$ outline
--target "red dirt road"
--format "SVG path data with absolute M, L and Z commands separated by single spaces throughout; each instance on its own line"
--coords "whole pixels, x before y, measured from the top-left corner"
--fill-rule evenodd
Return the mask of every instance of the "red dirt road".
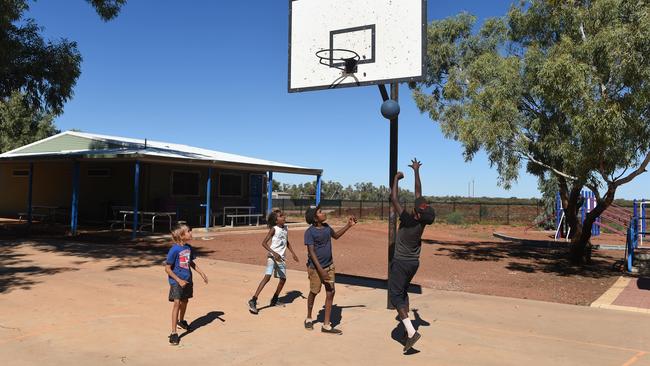
M 593 264 L 585 268 L 573 267 L 566 260 L 566 250 L 562 248 L 544 248 L 527 246 L 498 239 L 491 234 L 496 231 L 510 233 L 524 232 L 522 227 L 475 225 L 466 227 L 440 224 L 435 224 L 425 229 L 420 268 L 413 282 L 430 288 L 570 304 L 589 305 L 609 288 L 620 274 L 614 267 L 616 261 L 623 257 L 623 252 L 599 250 L 593 252 Z M 362 222 L 348 231 L 341 239 L 333 242 L 335 262 L 338 273 L 384 279 L 387 272 L 387 222 Z M 256 231 L 221 233 L 209 233 L 207 237 L 194 240 L 193 245 L 205 250 L 209 258 L 259 265 L 259 276 L 261 280 L 266 253 L 260 244 L 267 230 Z M 304 227 L 289 227 L 289 240 L 299 257 L 298 264 L 287 256 L 288 268 L 305 271 L 306 251 L 303 240 Z M 343 225 L 333 221 L 332 226 L 336 229 Z M 534 240 L 543 235 L 531 232 Z

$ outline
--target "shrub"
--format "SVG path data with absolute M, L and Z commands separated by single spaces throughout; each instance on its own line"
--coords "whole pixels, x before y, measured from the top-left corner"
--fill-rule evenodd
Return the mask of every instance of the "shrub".
M 446 217 L 446 222 L 449 224 L 453 224 L 458 225 L 463 224 L 464 220 L 464 215 L 460 212 L 457 211 L 449 213 Z

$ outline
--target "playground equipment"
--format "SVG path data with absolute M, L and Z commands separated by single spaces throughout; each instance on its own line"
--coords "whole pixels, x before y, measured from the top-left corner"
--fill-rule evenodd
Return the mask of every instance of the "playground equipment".
M 601 228 L 605 229 L 609 232 L 623 236 L 627 234 L 626 228 L 628 227 L 632 217 L 638 217 L 637 222 L 642 223 L 636 232 L 641 233 L 645 233 L 645 219 L 646 221 L 645 209 L 650 203 L 650 201 L 643 201 L 637 202 L 636 199 L 632 210 L 614 204 L 610 205 L 596 220 L 592 228 L 592 236 L 599 236 L 601 232 Z M 558 192 L 556 196 L 556 228 L 555 239 L 562 237 L 570 237 L 570 228 L 566 228 L 566 235 L 563 236 L 563 226 L 565 223 L 565 217 Z M 581 192 L 582 203 L 580 211 L 581 222 L 584 222 L 587 214 L 596 207 L 597 203 L 594 193 L 590 191 Z M 644 235 L 639 233 L 641 242 Z
M 642 247 L 643 244 L 643 239 L 648 232 L 646 232 L 647 226 L 645 221 L 649 219 L 646 214 L 646 206 L 650 205 L 650 201 L 643 200 L 634 200 L 633 207 L 633 216 L 638 219 L 636 223 L 637 227 L 637 233 L 639 242 Z
M 565 222 L 565 213 L 561 203 L 560 194 L 556 193 L 556 230 L 554 238 L 556 240 L 561 237 L 570 238 L 570 228 L 567 228 L 566 235 L 563 236 L 563 225 Z M 585 220 L 587 213 L 591 212 L 597 205 L 596 199 L 594 193 L 590 191 L 582 191 L 581 194 L 582 204 L 580 208 L 581 223 Z M 601 217 L 597 218 L 591 230 L 592 236 L 596 236 L 600 235 L 600 230 L 601 226 L 605 227 L 616 232 L 612 227 L 611 229 L 606 225 L 602 226 L 602 214 Z

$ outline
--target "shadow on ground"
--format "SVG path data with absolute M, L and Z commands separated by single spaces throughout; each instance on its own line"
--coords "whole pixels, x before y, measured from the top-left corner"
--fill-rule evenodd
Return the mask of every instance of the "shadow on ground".
M 105 270 L 110 271 L 128 268 L 138 268 L 162 265 L 170 246 L 170 243 L 142 242 L 135 242 L 94 237 L 87 237 L 81 236 L 73 238 L 33 237 L 26 238 L 16 238 L 0 241 L 0 293 L 4 293 L 16 288 L 27 289 L 39 282 L 39 277 L 52 275 L 67 271 L 77 270 L 76 266 L 54 268 L 50 267 L 44 267 L 20 252 L 20 247 L 30 247 L 42 252 L 79 258 L 70 263 L 77 266 L 88 260 L 117 259 L 116 264 L 110 266 Z M 212 251 L 198 248 L 194 248 L 196 256 L 208 256 Z
M 365 308 L 365 305 L 356 305 L 340 306 L 333 303 L 330 315 L 330 321 L 332 328 L 340 324 L 343 318 L 343 309 L 348 308 Z M 324 313 L 325 311 L 323 306 L 320 310 L 314 322 L 317 322 L 323 324 L 324 322 Z M 323 300 L 324 302 L 324 295 Z
M 403 324 L 397 315 L 396 317 L 397 324 L 391 333 L 391 338 L 403 346 L 405 342 L 406 338 L 406 331 Z M 421 318 L 418 309 L 411 309 L 415 319 L 412 320 L 412 324 L 416 331 L 422 326 L 430 326 L 430 322 L 427 321 Z M 408 355 L 421 352 L 415 348 L 412 348 L 404 354 Z
M 182 338 L 196 331 L 200 328 L 208 325 L 217 319 L 225 323 L 225 319 L 220 316 L 225 315 L 225 313 L 221 311 L 212 311 L 192 321 L 189 325 L 189 330 L 187 330 L 178 337 Z
M 352 275 L 341 273 L 336 273 L 336 284 L 348 285 L 378 289 L 387 290 L 387 279 L 382 279 L 364 276 Z M 416 284 L 410 284 L 408 291 L 410 293 L 421 294 L 422 290 L 421 286 Z
M 539 246 L 527 245 L 515 242 L 499 241 L 475 242 L 464 243 L 460 242 L 448 242 L 433 240 L 423 240 L 423 244 L 440 245 L 435 255 L 446 256 L 455 260 L 480 262 L 485 261 L 509 261 L 505 268 L 511 271 L 530 273 L 541 272 L 555 274 L 561 276 L 572 276 L 577 275 L 590 278 L 600 278 L 616 276 L 621 273 L 614 267 L 616 259 L 605 254 L 601 254 L 595 249 L 592 254 L 592 263 L 584 266 L 573 265 L 568 259 L 569 248 L 562 246 Z

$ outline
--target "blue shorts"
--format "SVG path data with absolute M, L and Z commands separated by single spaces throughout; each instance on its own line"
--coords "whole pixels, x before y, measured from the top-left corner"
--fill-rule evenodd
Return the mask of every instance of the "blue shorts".
M 271 275 L 273 274 L 275 278 L 280 278 L 285 279 L 286 277 L 286 265 L 284 261 L 280 261 L 276 262 L 273 258 L 269 257 L 267 259 L 267 265 L 265 275 Z

